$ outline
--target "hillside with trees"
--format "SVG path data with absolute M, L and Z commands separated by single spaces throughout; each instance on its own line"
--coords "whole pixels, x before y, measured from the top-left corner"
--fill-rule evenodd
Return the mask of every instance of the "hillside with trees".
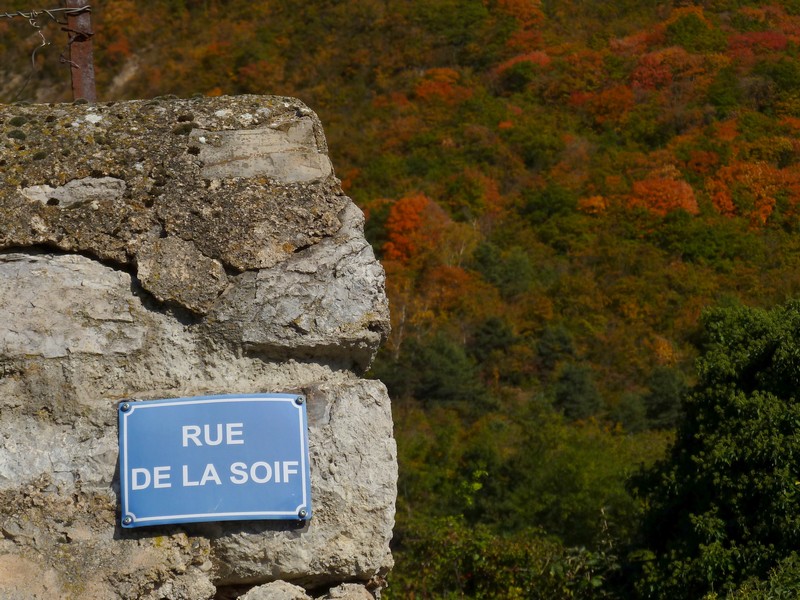
M 367 214 L 367 234 L 386 268 L 393 329 L 370 374 L 385 381 L 393 399 L 401 474 L 390 598 L 769 598 L 797 592 L 800 570 L 797 555 L 800 468 L 797 451 L 797 305 L 785 303 L 800 293 L 800 2 L 601 0 L 267 0 L 97 0 L 93 5 L 99 99 L 105 101 L 166 95 L 274 94 L 300 97 L 321 116 L 341 186 Z M 67 36 L 42 17 L 42 34 L 53 44 L 35 51 L 41 38 L 25 19 L 0 19 L 0 101 L 69 101 L 68 68 L 59 62 Z M 3 10 L 31 9 L 29 2 L 12 1 Z M 768 524 L 753 513 L 775 515 Z

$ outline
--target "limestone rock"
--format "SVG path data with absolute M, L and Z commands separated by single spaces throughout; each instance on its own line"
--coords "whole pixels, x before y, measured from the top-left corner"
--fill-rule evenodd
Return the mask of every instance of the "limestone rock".
M 226 585 L 246 583 L 268 568 L 275 579 L 283 579 L 311 587 L 351 579 L 367 581 L 377 574 L 386 574 L 393 564 L 388 547 L 392 534 L 396 488 L 396 448 L 391 434 L 392 426 L 389 401 L 383 385 L 376 381 L 349 380 L 308 385 L 302 389 L 308 398 L 309 440 L 314 518 L 306 528 L 277 530 L 262 522 L 222 536 L 219 526 L 208 527 L 218 571 L 219 582 Z
M 197 313 L 205 313 L 214 303 L 219 295 L 229 284 L 223 265 L 218 261 L 204 256 L 193 243 L 171 237 L 147 240 L 139 250 L 137 256 L 138 278 L 143 287 L 155 296 L 158 300 L 175 302 Z
M 0 106 L 0 219 L 0 598 L 137 599 L 199 600 L 283 580 L 268 589 L 286 589 L 289 584 L 315 590 L 380 580 L 393 565 L 389 545 L 393 525 L 397 470 L 389 400 L 382 383 L 358 379 L 389 330 L 383 271 L 363 236 L 363 215 L 342 192 L 330 165 L 318 117 L 295 99 L 247 96 L 239 98 L 141 101 L 102 105 Z M 119 523 L 117 404 L 122 400 L 260 392 L 304 393 L 307 398 L 313 518 L 302 526 L 288 521 L 237 521 L 123 529 Z
M 125 194 L 126 188 L 125 180 L 109 177 L 95 178 L 91 177 L 73 180 L 62 186 L 55 188 L 45 185 L 39 185 L 23 188 L 21 193 L 27 198 L 51 206 L 58 206 L 65 209 L 70 209 L 84 204 L 108 200 L 121 200 Z
M 357 584 L 342 584 L 332 589 L 322 598 L 319 600 L 374 600 L 374 598 L 364 586 Z
M 14 554 L 0 555 L 0 587 L 6 600 L 44 600 L 50 598 L 56 598 L 63 595 L 63 587 L 58 574 L 55 570 L 45 568 L 33 561 Z
M 104 105 L 0 106 L 0 136 L 16 126 L 25 140 L 0 146 L 0 249 L 44 246 L 89 256 L 124 269 L 137 277 L 144 293 L 201 317 L 212 312 L 208 327 L 221 338 L 271 356 L 332 360 L 346 368 L 366 369 L 389 328 L 383 271 L 363 237 L 363 215 L 342 192 L 331 166 L 318 117 L 298 101 L 286 98 L 246 96 L 234 98 L 137 101 Z M 256 293 L 259 306 L 249 300 Z
M 266 176 L 283 183 L 304 183 L 323 179 L 332 174 L 332 168 L 328 157 L 320 153 L 317 145 L 313 122 L 308 116 L 297 120 L 290 120 L 281 127 L 276 123 L 264 130 L 241 130 L 214 132 L 196 129 L 191 132 L 191 137 L 199 143 L 199 157 L 203 164 L 201 172 L 203 177 L 210 178 Z
M 219 300 L 210 312 L 209 328 L 221 337 L 240 340 L 245 344 L 269 356 L 290 356 L 301 359 L 317 356 L 332 359 L 348 357 L 362 369 L 369 365 L 375 348 L 388 333 L 388 314 L 381 268 L 376 261 L 371 248 L 362 236 L 363 214 L 353 205 L 344 214 L 345 225 L 336 237 L 327 239 L 296 254 L 294 259 L 261 271 L 245 273 L 233 279 L 233 285 Z
M 296 99 L 243 96 L 235 98 L 137 101 L 104 105 L 0 106 L 0 136 L 9 141 L 0 151 L 0 249 L 42 244 L 135 266 L 142 237 L 154 239 L 166 234 L 194 243 L 203 255 L 237 271 L 269 267 L 291 258 L 295 250 L 310 247 L 333 235 L 343 226 L 338 216 L 350 203 L 334 177 L 321 127 L 316 115 Z M 178 263 L 180 259 L 164 255 L 161 259 Z
M 276 581 L 253 588 L 245 594 L 240 596 L 238 600 L 312 600 L 311 596 L 305 593 L 305 589 L 283 581 Z
M 144 342 L 146 325 L 135 322 L 134 314 L 140 302 L 129 294 L 130 276 L 126 273 L 114 270 L 80 256 L 65 256 L 49 258 L 37 253 L 27 254 L 0 254 L 0 303 L 7 318 L 0 320 L 0 352 L 5 359 L 22 356 L 39 356 L 45 359 L 62 358 L 74 354 L 107 355 L 126 355 L 141 348 Z
M 117 570 L 111 567 L 116 560 L 132 565 L 120 598 L 145 597 L 140 586 L 158 571 L 169 584 L 169 594 L 159 586 L 162 597 L 197 598 L 181 581 L 186 569 L 197 571 L 199 587 L 281 579 L 314 585 L 353 579 L 366 581 L 392 567 L 389 545 L 393 521 L 396 478 L 396 458 L 389 402 L 381 383 L 356 379 L 318 364 L 269 363 L 210 345 L 202 325 L 185 325 L 170 314 L 149 308 L 143 298 L 129 295 L 134 284 L 129 275 L 78 255 L 0 254 L 0 301 L 15 317 L 0 322 L 4 376 L 0 380 L 0 486 L 0 526 L 5 538 L 39 553 L 47 568 L 60 573 L 63 552 L 70 553 L 69 574 L 90 586 L 114 589 Z M 117 451 L 115 402 L 123 397 L 151 398 L 227 392 L 302 391 L 308 399 L 313 518 L 304 530 L 268 522 L 197 525 L 180 529 L 192 535 L 191 541 L 173 544 L 174 530 L 161 530 L 157 537 L 138 531 L 120 530 L 116 523 Z M 198 571 L 208 561 L 208 572 Z

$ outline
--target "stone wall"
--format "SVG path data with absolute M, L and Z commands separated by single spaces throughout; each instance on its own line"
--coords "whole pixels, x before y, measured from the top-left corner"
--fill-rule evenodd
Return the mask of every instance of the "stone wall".
M 360 379 L 389 328 L 383 271 L 363 235 L 363 217 L 335 179 L 318 117 L 300 102 L 289 98 L 247 96 L 234 98 L 163 99 L 102 104 L 0 106 L 0 598 L 187 599 L 222 598 L 366 598 L 378 596 L 392 561 L 389 545 L 393 523 L 397 468 L 389 399 L 381 382 Z M 117 406 L 122 399 L 142 400 L 212 394 L 296 391 L 307 396 L 313 515 L 307 524 L 279 521 L 235 521 L 124 529 L 119 526 Z

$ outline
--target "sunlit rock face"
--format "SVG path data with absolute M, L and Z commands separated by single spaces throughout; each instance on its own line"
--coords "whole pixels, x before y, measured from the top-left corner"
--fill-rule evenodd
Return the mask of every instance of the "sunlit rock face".
M 247 96 L 234 98 L 164 99 L 95 105 L 0 106 L 0 509 L 0 598 L 155 598 L 270 597 L 292 586 L 310 597 L 369 597 L 378 593 L 392 562 L 389 546 L 394 517 L 397 466 L 389 400 L 382 384 L 360 378 L 389 330 L 383 271 L 363 235 L 363 215 L 343 193 L 332 169 L 317 115 L 295 99 Z M 117 407 L 120 401 L 216 394 L 297 392 L 307 396 L 313 518 L 303 525 L 279 521 L 237 521 L 124 529 L 119 524 L 119 493 Z

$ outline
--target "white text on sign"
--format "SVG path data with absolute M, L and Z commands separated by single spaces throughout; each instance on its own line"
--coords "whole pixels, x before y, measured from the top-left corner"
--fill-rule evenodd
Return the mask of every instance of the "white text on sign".
M 243 423 L 226 423 L 224 424 L 216 424 L 214 435 L 212 438 L 211 425 L 205 424 L 202 428 L 202 442 L 201 439 L 201 427 L 198 425 L 184 425 L 182 428 L 182 446 L 187 447 L 190 440 L 197 446 L 205 445 L 212 446 L 220 445 L 223 441 L 223 425 L 225 433 L 224 441 L 226 445 L 242 445 L 246 442 L 242 439 L 243 433 Z
M 299 461 L 256 461 L 249 465 L 244 462 L 234 462 L 228 469 L 227 480 L 236 486 L 250 482 L 258 484 L 275 483 L 289 483 L 290 478 L 299 474 Z M 245 445 L 243 423 L 218 423 L 199 425 L 183 425 L 181 429 L 182 447 L 188 448 L 195 447 L 224 445 Z M 168 465 L 146 468 L 132 468 L 131 473 L 131 490 L 136 491 L 150 488 L 159 489 L 172 488 L 172 467 Z M 204 486 L 208 484 L 224 485 L 216 466 L 212 463 L 207 463 L 202 473 L 192 473 L 189 465 L 181 465 L 181 486 L 186 487 Z

